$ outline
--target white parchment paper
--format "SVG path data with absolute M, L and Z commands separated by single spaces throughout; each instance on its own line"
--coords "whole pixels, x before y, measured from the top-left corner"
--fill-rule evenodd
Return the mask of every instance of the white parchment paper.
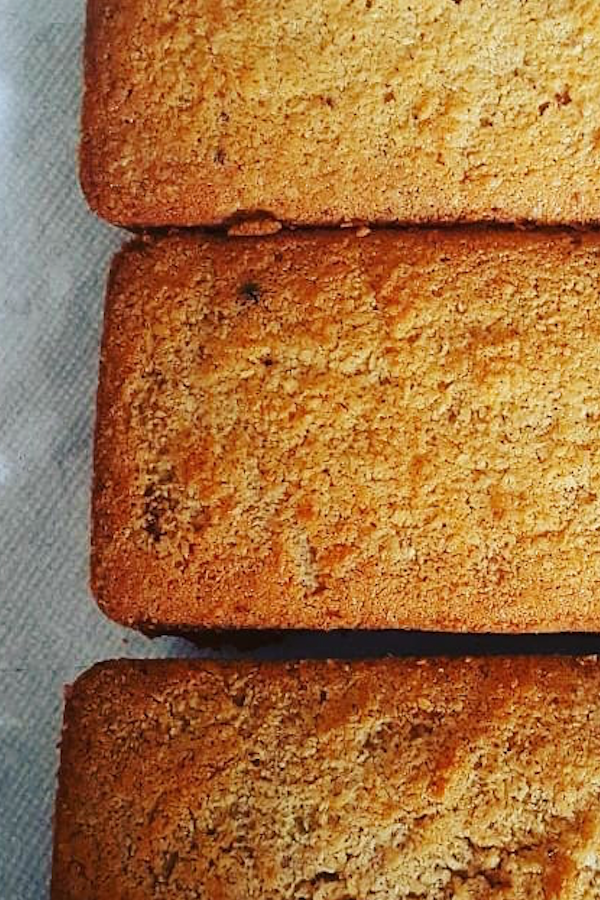
M 153 642 L 112 625 L 97 610 L 88 593 L 88 530 L 91 447 L 104 283 L 111 256 L 126 235 L 99 223 L 86 208 L 77 183 L 76 164 L 81 77 L 80 65 L 84 0 L 0 0 L 0 900 L 38 900 L 47 896 L 50 866 L 51 824 L 64 686 L 95 661 L 111 657 L 215 654 L 239 655 L 230 642 L 198 649 L 181 640 L 163 638 Z M 267 639 L 249 652 L 257 656 L 356 656 L 389 653 L 416 653 L 550 650 L 592 652 L 600 649 L 597 637 L 500 640 L 389 634 L 328 636 L 293 635 L 284 640 Z

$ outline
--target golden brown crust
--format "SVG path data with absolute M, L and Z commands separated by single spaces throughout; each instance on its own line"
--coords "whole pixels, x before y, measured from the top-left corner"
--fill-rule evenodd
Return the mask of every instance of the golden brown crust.
M 140 330 L 142 326 L 142 311 L 132 306 L 127 309 L 119 308 L 116 301 L 120 294 L 120 286 L 127 281 L 129 261 L 139 254 L 144 255 L 144 240 L 134 240 L 115 255 L 108 280 L 103 341 L 104 350 L 101 354 L 100 362 L 95 433 L 92 502 L 92 518 L 93 536 L 91 550 L 92 591 L 97 591 L 96 574 L 101 567 L 101 555 L 110 548 L 114 535 L 125 528 L 129 513 L 126 499 L 131 490 L 132 470 L 135 460 L 131 438 L 127 406 L 122 402 L 121 389 L 124 382 L 135 371 L 131 360 L 133 348 L 124 328 L 124 318 L 130 313 L 130 326 Z M 116 598 L 122 573 L 117 573 L 111 592 Z M 136 558 L 133 552 L 131 559 L 131 577 L 135 584 L 135 568 Z M 113 498 L 120 497 L 126 506 L 105 501 L 107 496 Z M 124 596 L 129 596 L 132 590 L 125 585 Z
M 215 225 L 263 214 L 288 223 L 335 225 L 340 222 L 535 221 L 547 223 L 589 223 L 600 220 L 600 71 L 600 10 L 585 0 L 509 0 L 499 5 L 477 0 L 423 0 L 371 0 L 364 4 L 321 0 L 307 6 L 304 0 L 219 2 L 212 0 L 91 0 L 88 13 L 81 173 L 83 188 L 94 210 L 120 225 Z
M 595 234 L 509 232 L 469 229 L 456 231 L 375 232 L 358 240 L 351 233 L 281 234 L 262 240 L 212 238 L 196 234 L 176 235 L 127 247 L 115 262 L 108 299 L 100 381 L 93 511 L 93 588 L 105 613 L 123 623 L 147 629 L 240 628 L 415 628 L 452 631 L 595 631 L 600 620 L 600 557 L 596 537 L 600 511 L 600 457 L 597 356 L 600 241 Z
M 410 900 L 597 900 L 600 890 L 600 667 L 595 659 L 490 658 L 263 664 L 174 661 L 104 663 L 82 677 L 72 689 L 66 707 L 55 831 L 52 900 L 131 900 L 217 898 L 362 898 Z
M 82 189 L 92 209 L 99 215 L 111 219 L 110 211 L 104 209 L 102 196 L 104 191 L 100 185 L 100 176 L 96 174 L 101 169 L 102 151 L 100 146 L 103 142 L 99 125 L 109 117 L 106 108 L 106 82 L 101 80 L 103 70 L 102 59 L 104 38 L 103 21 L 104 12 L 109 6 L 102 0 L 88 0 L 87 6 L 84 57 L 84 83 L 79 161 L 79 172 Z M 98 91 L 99 83 L 103 88 Z

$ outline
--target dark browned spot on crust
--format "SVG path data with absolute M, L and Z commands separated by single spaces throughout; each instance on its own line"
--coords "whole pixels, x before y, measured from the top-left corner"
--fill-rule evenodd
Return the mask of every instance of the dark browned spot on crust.
M 568 90 L 569 89 L 565 89 L 564 91 L 555 95 L 556 102 L 560 106 L 565 106 L 571 103 L 572 99 Z
M 259 285 L 255 282 L 249 281 L 243 283 L 240 289 L 240 295 L 249 303 L 256 304 L 261 300 L 261 291 Z

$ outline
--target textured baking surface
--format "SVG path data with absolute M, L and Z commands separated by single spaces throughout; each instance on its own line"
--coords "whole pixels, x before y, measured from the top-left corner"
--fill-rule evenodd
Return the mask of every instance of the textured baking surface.
M 317 898 L 321 900 L 501 900 L 596 900 L 600 895 L 600 669 L 596 661 L 498 658 L 474 660 L 388 661 L 348 664 L 309 663 L 269 665 L 185 663 L 111 663 L 94 669 L 76 684 L 66 710 L 56 827 L 53 900 L 151 900 Z
M 119 621 L 146 627 L 392 627 L 474 631 L 597 630 L 600 624 L 600 239 L 595 236 L 473 230 L 449 232 L 377 232 L 363 238 L 344 232 L 227 240 L 189 235 L 130 245 L 115 261 L 109 292 L 100 383 L 94 510 L 93 584 L 104 610 Z
M 101 215 L 119 224 L 209 224 L 260 213 L 299 223 L 335 223 L 349 218 L 374 221 L 493 220 L 587 221 L 600 219 L 600 4 L 586 0 L 418 0 L 314 0 L 229 0 L 89 0 L 81 179 L 89 201 Z

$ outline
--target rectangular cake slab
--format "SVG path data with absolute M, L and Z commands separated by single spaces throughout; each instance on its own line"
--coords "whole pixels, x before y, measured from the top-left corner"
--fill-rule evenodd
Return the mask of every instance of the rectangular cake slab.
M 342 222 L 531 221 L 550 223 L 589 223 L 600 219 L 600 5 L 588 0 L 418 0 L 313 0 L 177 0 L 89 0 L 80 177 L 90 205 L 104 218 L 121 225 L 231 224 L 254 219 L 254 227 L 273 228 L 278 221 L 305 224 L 335 224 Z
M 594 234 L 467 229 L 460 231 L 378 231 L 361 238 L 350 232 L 295 233 L 264 239 L 223 239 L 188 233 L 132 243 L 117 257 L 110 280 L 100 376 L 93 511 L 93 588 L 105 612 L 123 623 L 155 631 L 206 628 L 385 628 L 503 632 L 600 630 L 600 239 Z
M 67 697 L 56 818 L 52 900 L 262 900 L 372 898 L 386 900 L 596 900 L 600 891 L 600 668 L 592 659 L 496 659 L 277 664 L 182 662 L 127 662 L 103 664 L 81 678 Z

